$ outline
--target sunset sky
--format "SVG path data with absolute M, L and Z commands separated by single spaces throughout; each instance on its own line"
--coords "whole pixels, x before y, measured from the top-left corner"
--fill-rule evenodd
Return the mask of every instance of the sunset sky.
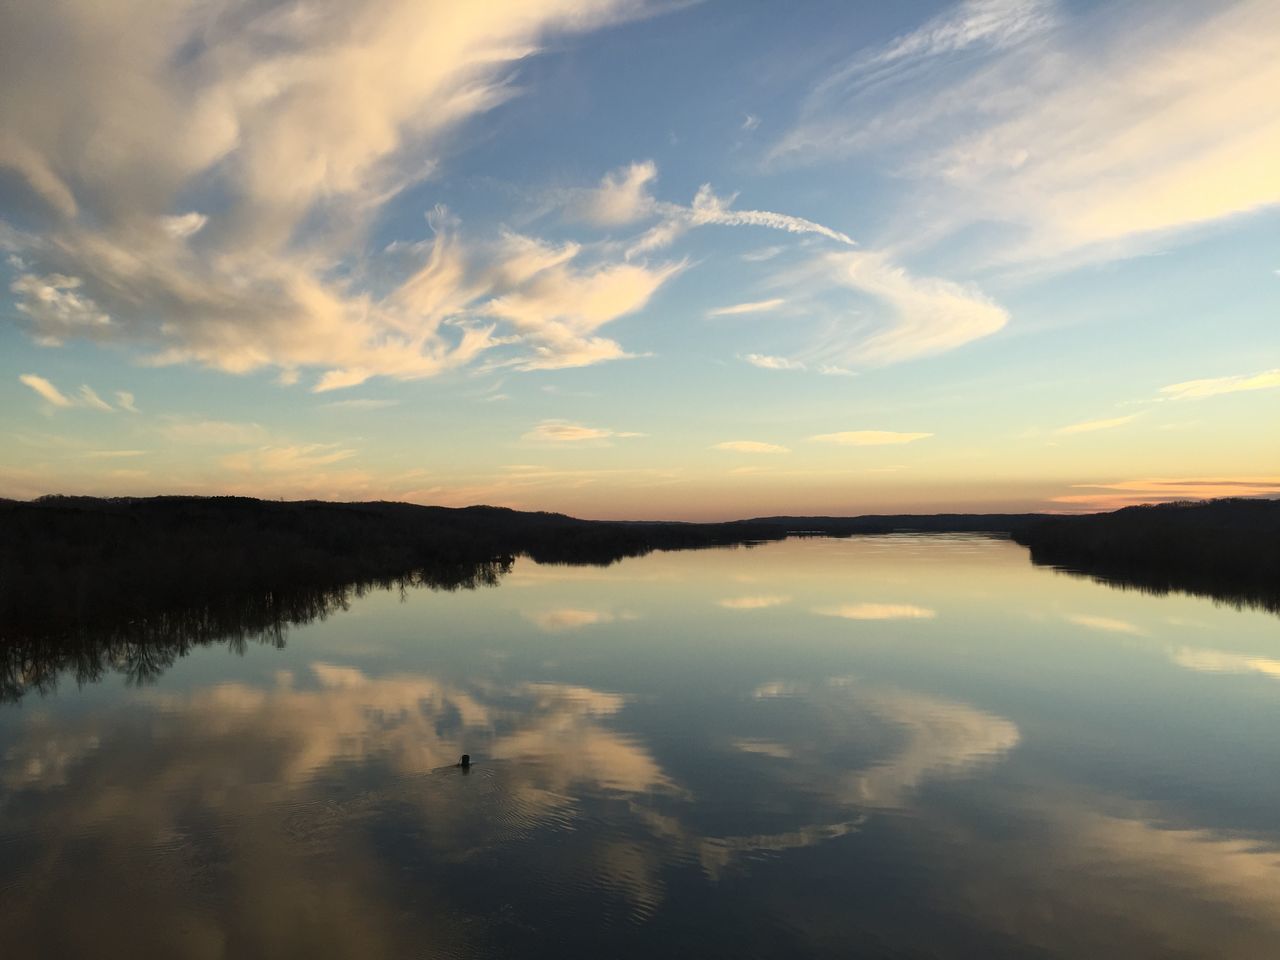
M 648 2 L 621 0 L 500 0 L 450 4 L 397 0 L 6 0 L 0 29 L 0 496 L 190 493 L 503 505 L 590 517 L 716 519 L 772 514 L 1098 509 L 1154 500 L 1280 493 L 1280 9 L 1276 1 Z

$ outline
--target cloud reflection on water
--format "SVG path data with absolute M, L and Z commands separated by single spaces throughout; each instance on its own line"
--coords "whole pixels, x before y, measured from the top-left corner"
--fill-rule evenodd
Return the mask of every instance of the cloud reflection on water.
M 855 620 L 933 619 L 937 616 L 935 610 L 911 604 L 893 603 L 855 603 L 849 604 L 815 607 L 812 612 L 820 615 Z
M 538 830 L 562 830 L 586 817 L 591 825 L 619 814 L 614 800 L 627 797 L 630 825 L 614 824 L 589 844 L 590 874 L 650 910 L 663 899 L 663 873 L 673 861 L 693 859 L 713 881 L 736 862 L 838 839 L 861 827 L 867 810 L 905 804 L 914 788 L 933 777 L 954 777 L 1011 748 L 1018 740 L 1013 724 L 969 708 L 924 697 L 879 694 L 840 680 L 815 691 L 779 684 L 757 690 L 763 700 L 787 688 L 804 694 L 819 712 L 861 712 L 849 736 L 874 719 L 898 729 L 903 743 L 885 760 L 838 772 L 828 822 L 798 823 L 773 831 L 718 835 L 695 828 L 699 797 L 669 774 L 639 738 L 614 728 L 629 697 L 580 685 L 540 682 L 468 688 L 419 673 L 374 677 L 352 666 L 317 661 L 305 675 L 279 671 L 272 687 L 227 681 L 186 693 L 137 692 L 128 702 L 73 724 L 55 725 L 39 712 L 24 725 L 24 736 L 3 756 L 4 784 L 13 797 L 4 812 L 5 832 L 40 833 L 54 849 L 73 849 L 91 837 L 113 849 L 122 843 L 164 862 L 173 844 L 228 845 L 232 858 L 257 859 L 243 844 L 271 824 L 286 838 L 272 844 L 273 872 L 286 887 L 308 886 L 311 856 L 368 859 L 359 838 L 405 804 L 432 848 L 447 858 L 529 837 Z M 817 760 L 797 745 L 762 739 L 737 745 L 775 762 L 808 765 Z M 487 793 L 482 804 L 462 789 L 451 763 L 465 750 L 476 756 L 475 779 Z M 791 788 L 789 775 L 761 781 L 762 797 Z M 42 883 L 57 885 L 69 865 L 60 859 Z M 298 873 L 280 876 L 290 863 Z
M 0 917 L 11 955 L 285 955 L 295 947 L 340 957 L 569 955 L 565 937 L 649 949 L 699 930 L 705 953 L 833 954 L 834 946 L 883 944 L 922 955 L 1266 956 L 1280 934 L 1280 852 L 1263 815 L 1191 797 L 1197 790 L 1266 802 L 1269 774 L 1195 771 L 1195 744 L 1163 757 L 1165 715 L 1128 712 L 1123 744 L 1098 746 L 1119 713 L 1096 717 L 1041 675 L 1047 662 L 1108 671 L 1111 650 L 1203 671 L 1277 676 L 1273 658 L 1211 648 L 1210 623 L 1226 648 L 1266 650 L 1266 635 L 1237 637 L 1238 613 L 1187 600 L 1199 623 L 1184 648 L 1131 640 L 1124 629 L 1088 645 L 1059 612 L 1095 608 L 1128 625 L 1164 623 L 1170 603 L 1030 571 L 942 560 L 947 543 L 933 543 L 905 593 L 911 544 L 878 541 L 767 547 L 753 553 L 655 556 L 624 568 L 623 589 L 558 582 L 532 611 L 637 611 L 645 617 L 629 644 L 582 644 L 523 624 L 528 594 L 491 607 L 493 632 L 470 648 L 437 613 L 460 600 L 434 594 L 424 617 L 438 632 L 395 647 L 398 607 L 368 603 L 353 635 L 314 633 L 271 657 L 331 651 L 253 683 L 241 679 L 262 662 L 201 651 L 148 688 L 27 699 L 0 724 Z M 921 625 L 910 644 L 827 644 L 848 630 L 805 613 L 854 595 L 910 599 L 948 615 Z M 786 608 L 758 616 L 714 609 L 718 597 L 791 595 L 797 629 L 779 629 Z M 1035 631 L 1061 643 L 1032 649 L 1018 632 L 1002 644 L 978 645 L 1010 623 L 1024 631 L 1026 608 L 1044 613 Z M 1231 684 L 1165 667 L 1181 690 Z M 899 636 L 908 625 L 865 623 L 856 629 L 870 638 Z M 731 623 L 737 646 L 685 642 L 707 636 Z M 835 553 L 859 551 L 856 588 Z M 356 656 L 366 636 L 386 636 L 386 651 Z M 451 766 L 464 751 L 477 758 L 470 774 Z M 209 672 L 235 680 L 190 688 Z M 976 584 L 999 600 L 968 601 Z M 877 550 L 902 567 L 865 562 Z M 954 549 L 996 551 L 1005 546 L 965 543 Z M 733 586 L 753 570 L 763 587 Z M 1141 709 L 1159 710 L 1155 685 Z M 442 663 L 439 670 L 378 664 Z M 123 931 L 120 916 L 146 917 Z

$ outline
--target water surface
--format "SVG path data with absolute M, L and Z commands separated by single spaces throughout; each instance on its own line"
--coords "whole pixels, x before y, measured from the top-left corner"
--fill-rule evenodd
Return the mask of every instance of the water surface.
M 42 657 L 39 644 L 7 653 L 0 719 L 0 928 L 6 957 L 414 957 L 549 956 L 1269 957 L 1280 938 L 1280 619 L 1195 598 L 1125 591 L 1029 565 L 1025 550 L 1005 540 L 960 535 L 786 541 L 758 547 L 654 554 L 603 568 L 516 564 L 497 586 L 449 591 L 414 588 L 308 600 L 310 623 L 259 635 L 262 598 L 247 604 L 248 636 L 185 643 L 176 620 L 167 644 L 131 644 L 127 630 Z M 475 759 L 470 772 L 452 766 L 464 751 Z

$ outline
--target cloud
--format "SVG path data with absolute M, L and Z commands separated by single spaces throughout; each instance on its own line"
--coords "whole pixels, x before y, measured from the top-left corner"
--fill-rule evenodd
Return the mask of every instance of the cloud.
M 649 185 L 657 179 L 657 166 L 650 160 L 630 164 L 629 166 L 605 175 L 598 187 L 588 193 L 578 206 L 577 211 L 582 218 L 598 226 L 615 226 L 631 223 L 652 213 L 655 201 L 648 189 Z
M 724 608 L 734 610 L 749 610 L 764 609 L 786 604 L 792 599 L 788 596 L 774 595 L 754 595 L 731 598 L 727 598 L 717 601 L 717 605 Z
M 34 374 L 24 374 L 19 376 L 19 380 L 53 406 L 63 408 L 74 406 L 75 401 L 63 394 L 49 380 Z
M 190 817 L 222 816 L 228 853 L 219 863 L 241 892 L 262 907 L 260 922 L 250 920 L 242 933 L 247 942 L 268 944 L 305 930 L 335 956 L 401 956 L 424 943 L 463 943 L 466 918 L 408 920 L 374 893 L 396 883 L 396 867 L 379 854 L 377 838 L 359 831 L 342 835 L 344 870 L 317 871 L 309 851 L 287 856 L 272 838 L 302 837 L 328 851 L 337 825 L 320 802 L 315 780 L 334 770 L 366 770 L 365 797 L 394 797 L 395 783 L 440 779 L 468 749 L 504 776 L 497 806 L 482 810 L 453 790 L 417 790 L 394 815 L 422 828 L 423 852 L 446 864 L 481 846 L 505 848 L 532 829 L 570 827 L 583 816 L 578 796 L 604 794 L 644 815 L 659 791 L 671 799 L 687 799 L 637 737 L 611 729 L 628 696 L 569 684 L 539 683 L 461 688 L 424 675 L 370 676 L 353 667 L 319 663 L 299 672 L 279 671 L 273 684 L 222 683 L 178 695 L 145 693 L 128 706 L 136 715 L 168 719 L 166 736 L 128 786 L 102 783 L 89 759 L 118 764 L 131 753 L 121 722 L 82 724 L 50 737 L 48 729 L 33 725 L 17 743 L 15 772 L 4 771 L 3 789 L 31 797 L 15 828 L 60 846 L 73 837 L 91 837 L 96 849 L 124 852 L 153 835 L 173 836 Z M 571 856 L 574 871 L 597 878 L 646 916 L 665 897 L 662 865 L 678 842 L 681 858 L 696 863 L 698 836 L 683 826 L 687 805 L 669 805 L 651 821 L 641 815 L 638 832 L 624 844 L 607 838 L 587 844 Z M 174 892 L 163 871 L 152 871 L 115 900 L 99 897 L 88 913 L 72 912 L 64 926 L 71 934 L 54 940 L 53 953 L 79 953 L 110 935 L 111 915 L 132 897 L 158 906 L 148 936 L 170 941 L 218 944 L 217 922 Z M 715 842 L 745 856 L 748 838 L 716 837 Z M 56 867 L 46 882 L 60 889 L 76 872 Z M 210 752 L 204 763 L 190 762 L 198 743 Z M 9 939 L 24 943 L 31 930 L 14 928 Z M 240 801 L 246 784 L 254 786 L 247 806 Z M 279 892 L 304 888 L 305 897 Z M 473 822 L 478 831 L 456 829 Z M 378 819 L 386 810 L 365 811 Z
M 623 210 L 656 215 L 661 219 L 630 244 L 626 252 L 628 260 L 669 246 L 691 229 L 708 225 L 762 227 L 797 234 L 815 234 L 849 246 L 856 245 L 847 234 L 810 220 L 792 215 L 770 211 L 732 209 L 737 193 L 726 197 L 717 196 L 710 184 L 702 184 L 689 206 L 663 201 L 654 201 L 646 194 L 638 194 L 628 186 L 643 177 L 642 184 L 649 182 L 648 167 L 635 174 L 636 164 L 625 173 L 620 172 L 607 176 L 600 189 L 609 188 L 606 194 L 610 205 L 616 203 Z M 600 201 L 601 195 L 598 189 L 590 195 L 593 203 Z
M 909 604 L 858 603 L 814 608 L 813 612 L 821 615 L 856 620 L 934 619 L 937 612 L 931 609 Z
M 871 430 L 861 430 L 815 435 L 807 438 L 811 441 L 853 446 L 901 445 L 932 437 L 933 433 L 912 433 Z
M 777 454 L 790 452 L 788 448 L 780 445 L 757 441 L 737 440 L 735 441 L 726 441 L 714 444 L 713 449 L 740 453 L 755 454 Z
M 739 303 L 735 305 L 718 308 L 708 311 L 707 317 L 715 317 L 734 316 L 772 311 L 786 304 L 785 298 L 773 298 L 759 301 Z
M 1268 389 L 1280 388 L 1280 369 L 1271 369 L 1257 374 L 1229 376 L 1187 381 L 1173 384 L 1160 388 L 1160 394 L 1174 400 L 1206 398 L 1231 393 Z
M 766 700 L 799 696 L 807 692 L 803 685 L 792 681 L 779 680 L 764 683 L 757 686 L 752 692 L 752 699 L 762 699 Z
M 1198 672 L 1243 674 L 1257 673 L 1272 679 L 1280 680 L 1280 660 L 1247 654 L 1241 654 L 1209 649 L 1184 648 L 1171 652 L 1171 659 L 1178 665 Z
M 268 435 L 266 430 L 261 424 L 208 420 L 174 420 L 160 427 L 160 434 L 171 442 L 207 445 L 242 445 L 262 442 Z
M 117 391 L 115 394 L 117 404 L 121 410 L 132 413 L 140 413 L 135 404 L 135 397 L 131 392 L 125 391 Z
M 193 236 L 201 230 L 208 221 L 208 217 L 198 212 L 189 212 L 181 215 L 161 217 L 161 221 L 165 232 L 176 239 L 184 239 Z
M 1081 422 L 1061 427 L 1054 431 L 1057 435 L 1068 435 L 1110 429 L 1125 425 L 1137 419 L 1141 414 L 1137 413 L 1129 415 L 1112 418 Z
M 283 473 L 311 471 L 349 459 L 355 455 L 355 450 L 341 449 L 335 444 L 308 444 L 258 448 L 229 455 L 222 458 L 221 465 L 231 471 L 243 473 Z
M 935 277 L 919 277 L 898 264 L 886 250 L 874 251 L 838 251 L 818 255 L 776 274 L 771 283 L 788 291 L 788 297 L 778 299 L 798 304 L 797 315 L 809 314 L 821 320 L 818 332 L 789 359 L 753 353 L 748 361 L 771 368 L 812 369 L 827 375 L 851 375 L 860 367 L 879 367 L 945 353 L 1000 331 L 1010 322 L 1009 312 L 973 286 Z
M 383 409 L 398 405 L 400 401 L 389 399 L 360 398 L 338 401 L 332 401 L 321 405 L 326 409 L 345 410 L 372 410 Z
M 1010 321 L 1007 311 L 974 288 L 938 278 L 917 277 L 892 262 L 884 252 L 851 252 L 826 255 L 807 271 L 826 275 L 832 283 L 859 292 L 885 305 L 889 315 L 879 329 L 857 334 L 847 343 L 834 342 L 829 349 L 839 358 L 862 364 L 885 365 L 946 352 L 1000 331 Z
M 85 452 L 83 456 L 88 459 L 110 459 L 129 458 L 146 455 L 149 451 L 143 450 L 126 450 L 93 450 Z
M 853 678 L 837 677 L 822 685 L 809 685 L 783 679 L 759 686 L 755 698 L 767 702 L 777 697 L 798 697 L 788 711 L 813 711 L 804 728 L 815 733 L 780 745 L 790 749 L 769 751 L 771 756 L 800 765 L 793 770 L 813 783 L 824 784 L 837 802 L 857 808 L 905 808 L 915 791 L 925 783 L 965 777 L 1000 760 L 1020 743 L 1019 727 L 1007 719 L 963 703 L 904 691 L 873 689 Z M 893 749 L 881 761 L 850 767 L 849 756 L 867 756 L 863 744 L 877 727 L 894 730 Z M 815 771 L 830 771 L 829 776 L 815 776 Z
M 744 261 L 753 263 L 760 262 L 764 262 L 773 259 L 783 252 L 784 248 L 780 246 L 770 246 L 742 254 L 740 258 Z
M 408 186 L 430 174 L 457 126 L 518 94 L 513 68 L 551 44 L 647 12 L 633 0 L 501 0 L 460 10 L 409 0 L 320 0 L 303 8 L 277 4 L 208 4 L 190 16 L 156 16 L 151 0 L 118 0 L 108 8 L 24 3 L 0 38 L 0 165 L 11 171 L 22 226 L 5 239 L 31 268 L 13 283 L 21 320 L 40 341 L 76 338 L 135 346 L 153 363 L 196 363 L 234 374 L 272 366 L 288 371 L 318 368 L 324 390 L 376 377 L 423 378 L 470 363 L 481 353 L 508 342 L 475 309 L 483 303 L 520 295 L 497 281 L 505 251 L 461 247 L 454 223 L 440 216 L 403 284 L 370 283 L 366 237 L 383 210 Z M 579 322 L 595 327 L 640 306 L 673 269 L 611 271 L 597 263 L 573 272 L 570 283 L 521 312 L 517 341 L 533 351 L 530 368 L 581 364 L 626 354 L 573 328 Z M 594 308 L 538 317 L 534 307 L 585 301 Z M 217 196 L 218 204 L 192 211 L 191 196 Z
M 918 694 L 865 692 L 867 708 L 906 734 L 906 741 L 892 758 L 865 771 L 852 774 L 847 780 L 847 795 L 852 802 L 875 807 L 902 807 L 910 793 L 926 782 L 965 776 L 1002 759 L 1021 742 L 1020 730 L 1012 721 L 965 704 Z
M 722 199 L 716 195 L 709 184 L 703 184 L 695 196 L 691 207 L 686 213 L 691 225 L 759 226 L 799 234 L 817 234 L 847 245 L 856 245 L 847 234 L 806 219 L 790 215 L 760 210 L 730 210 L 737 194 Z
M 560 632 L 579 629 L 588 626 L 610 623 L 620 620 L 635 620 L 636 615 L 628 613 L 618 615 L 606 610 L 570 608 L 558 608 L 524 614 L 525 618 L 532 622 L 545 632 Z
M 1272 496 L 1280 494 L 1280 477 L 1238 477 L 1143 478 L 1106 483 L 1076 484 L 1071 488 L 1096 492 L 1055 496 L 1051 501 L 1083 509 L 1110 510 L 1146 503 L 1160 503 L 1181 500 L 1238 497 Z
M 23 274 L 10 285 L 10 289 L 17 297 L 16 308 L 30 319 L 44 342 L 53 345 L 60 343 L 62 337 L 87 328 L 110 326 L 110 319 L 93 300 L 76 291 L 84 284 L 81 278 L 56 273 L 43 276 Z
M 917 132 L 926 122 L 919 114 L 885 115 L 884 101 L 906 100 L 926 109 L 949 76 L 955 54 L 967 53 L 964 62 L 974 63 L 1044 34 L 1053 24 L 1051 0 L 969 0 L 952 6 L 912 30 L 879 47 L 860 50 L 816 84 L 803 103 L 800 120 L 770 151 L 772 161 L 804 162 L 848 155 Z
M 115 412 L 115 409 L 88 385 L 81 385 L 77 397 L 70 397 L 63 393 L 47 379 L 34 374 L 22 374 L 18 379 L 54 407 L 63 409 L 75 407 L 92 409 L 104 412 Z M 132 403 L 131 395 L 123 394 L 129 397 Z
M 509 288 L 477 308 L 477 314 L 507 321 L 518 335 L 532 345 L 532 352 L 516 361 L 517 370 L 559 369 L 628 356 L 618 343 L 596 335 L 602 325 L 642 309 L 660 287 L 688 266 L 683 261 L 650 267 L 627 263 L 608 263 L 579 270 L 573 264 L 581 249 L 572 243 L 557 248 L 526 237 L 507 235 L 503 262 L 493 272 L 495 285 Z
M 634 491 L 639 498 L 652 497 L 658 488 L 683 483 L 684 475 L 681 468 L 667 468 L 557 469 L 534 464 L 504 465 L 497 475 L 486 474 L 470 478 L 470 482 L 404 490 L 395 497 L 402 500 L 425 500 L 445 506 L 466 506 L 483 503 L 528 510 L 545 508 L 549 498 L 553 501 L 605 481 L 614 489 Z M 588 441 L 587 444 L 604 445 L 608 441 Z M 571 444 L 560 449 L 573 449 Z
M 1145 635 L 1146 631 L 1127 621 L 1115 618 L 1083 614 L 1071 614 L 1064 617 L 1067 621 L 1086 628 L 1099 631 L 1132 635 Z
M 740 127 L 741 130 L 748 132 L 752 131 L 758 128 L 761 122 L 759 117 L 753 114 L 746 113 Z
M 86 385 L 80 386 L 80 404 L 86 407 L 106 412 L 113 412 L 114 408 L 100 397 L 93 389 Z
M 590 427 L 564 420 L 544 420 L 521 438 L 525 440 L 558 444 L 608 440 L 614 438 L 631 438 L 645 436 L 641 433 L 616 431 L 608 428 Z
M 1177 231 L 1280 203 L 1280 183 L 1272 172 L 1280 141 L 1280 118 L 1273 92 L 1280 84 L 1280 65 L 1272 54 L 1280 38 L 1280 9 L 1266 0 L 1197 7 L 1169 3 L 1154 11 L 1109 4 L 1060 20 L 1048 2 L 966 3 L 880 48 L 863 51 L 818 84 L 807 99 L 799 122 L 771 150 L 772 163 L 814 162 L 859 154 L 926 185 L 908 195 L 927 197 L 929 206 L 901 211 L 899 221 L 911 226 L 927 223 L 935 236 L 987 221 L 1016 227 L 1012 240 L 987 254 L 997 260 L 1035 260 L 1054 268 L 1077 261 L 1067 257 L 1108 258 L 1130 254 Z
M 805 369 L 804 363 L 800 361 L 777 356 L 752 353 L 742 357 L 746 362 L 752 365 L 763 369 L 778 370 L 800 370 Z
M 1053 24 L 1053 3 L 1049 0 L 966 0 L 937 15 L 915 30 L 893 40 L 883 49 L 858 55 L 825 83 L 829 88 L 843 83 L 860 88 L 873 82 L 882 83 L 894 74 L 907 71 L 915 63 L 980 47 L 990 50 L 1006 49 L 1042 33 Z

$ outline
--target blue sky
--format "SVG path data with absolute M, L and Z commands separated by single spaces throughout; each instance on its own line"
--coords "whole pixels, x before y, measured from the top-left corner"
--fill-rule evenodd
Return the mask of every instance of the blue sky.
M 589 516 L 711 518 L 780 513 L 1099 508 L 1189 496 L 1280 494 L 1280 212 L 1280 8 L 1269 2 L 1078 3 L 1020 0 L 949 3 L 650 3 L 568 0 L 452 5 L 393 0 L 17 2 L 0 14 L 0 367 L 0 495 L 202 493 L 500 504 Z

